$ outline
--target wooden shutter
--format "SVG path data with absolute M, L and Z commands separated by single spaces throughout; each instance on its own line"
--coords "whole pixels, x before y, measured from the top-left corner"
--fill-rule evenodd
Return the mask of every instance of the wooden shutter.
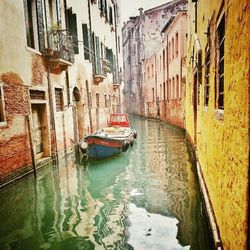
M 74 53 L 77 54 L 79 53 L 78 44 L 77 26 L 77 23 L 76 14 L 73 14 L 71 9 L 68 9 L 67 11 L 68 21 L 69 29 L 70 33 L 73 37 Z
M 100 55 L 100 46 L 99 37 L 94 38 L 96 39 L 96 72 L 97 74 L 101 74 L 101 70 Z
M 84 57 L 86 60 L 90 60 L 90 56 L 89 41 L 89 33 L 88 29 L 87 24 L 82 24 L 83 41 L 84 49 Z
M 42 0 L 37 0 L 36 2 L 37 18 L 38 35 L 39 47 L 39 49 L 42 53 L 45 47 L 45 39 L 44 28 L 43 15 L 43 11 Z

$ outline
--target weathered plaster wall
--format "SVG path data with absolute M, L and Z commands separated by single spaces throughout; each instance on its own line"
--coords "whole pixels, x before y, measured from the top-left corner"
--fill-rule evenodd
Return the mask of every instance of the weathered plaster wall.
M 246 0 L 239 1 L 233 0 L 224 1 L 203 1 L 198 1 L 198 36 L 202 45 L 203 65 L 204 65 L 204 53 L 207 40 L 204 30 L 206 30 L 208 24 L 208 20 L 211 20 L 211 34 L 213 50 L 211 51 L 210 82 L 210 95 L 208 107 L 204 107 L 204 66 L 200 96 L 200 105 L 198 106 L 197 127 L 197 150 L 204 177 L 217 221 L 224 249 L 247 249 L 247 240 L 249 201 L 248 187 L 249 183 L 248 169 L 249 138 L 248 130 L 249 128 L 249 68 L 250 64 L 249 53 L 249 48 L 250 40 L 249 33 L 250 21 L 249 17 L 250 9 L 250 3 Z M 215 56 L 214 41 L 216 26 L 216 19 L 221 6 L 225 11 L 226 28 L 225 35 L 225 52 L 224 115 L 220 120 L 215 109 Z M 188 47 L 188 61 L 187 96 L 186 100 L 187 112 L 187 130 L 193 141 L 194 141 L 193 88 L 193 71 L 191 65 L 192 48 L 194 40 L 194 8 L 190 0 L 190 13 L 189 28 L 190 32 Z

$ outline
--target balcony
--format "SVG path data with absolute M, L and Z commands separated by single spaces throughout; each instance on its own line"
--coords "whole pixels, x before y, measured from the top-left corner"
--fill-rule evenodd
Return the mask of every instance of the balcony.
M 62 70 L 66 70 L 68 66 L 71 66 L 74 62 L 74 58 L 73 41 L 72 36 L 69 35 L 68 32 L 61 30 L 54 30 L 48 33 L 48 35 L 49 40 L 48 43 L 49 43 L 47 49 L 46 47 L 43 54 L 48 60 L 49 64 L 52 69 L 56 69 L 60 68 Z
M 96 85 L 97 83 L 97 86 L 100 82 L 104 82 L 102 81 L 107 77 L 107 73 L 110 73 L 111 71 L 110 67 L 109 66 L 109 61 L 107 59 L 101 58 L 98 60 L 97 58 L 96 64 L 94 76 L 94 81 Z

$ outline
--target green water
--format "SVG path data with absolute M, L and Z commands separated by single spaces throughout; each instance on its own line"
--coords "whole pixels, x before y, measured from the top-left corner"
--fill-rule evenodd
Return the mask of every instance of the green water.
M 126 152 L 107 160 L 89 162 L 85 165 L 81 161 L 76 164 L 74 158 L 70 157 L 60 162 L 59 166 L 49 167 L 39 172 L 36 180 L 30 176 L 0 191 L 0 249 L 66 249 L 134 249 L 138 250 L 185 249 L 210 249 L 208 237 L 202 212 L 197 182 L 193 165 L 189 158 L 183 133 L 168 126 L 155 121 L 149 121 L 138 118 L 132 118 L 132 123 L 138 132 L 137 142 Z

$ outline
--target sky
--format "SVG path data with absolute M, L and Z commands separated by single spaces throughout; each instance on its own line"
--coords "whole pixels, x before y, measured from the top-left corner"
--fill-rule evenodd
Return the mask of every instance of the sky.
M 139 10 L 137 10 L 141 7 L 145 10 L 161 5 L 170 1 L 171 0 L 120 0 L 121 6 L 120 10 L 121 12 L 121 21 L 124 22 L 125 22 L 130 19 L 128 18 L 131 16 L 135 16 L 139 15 Z

